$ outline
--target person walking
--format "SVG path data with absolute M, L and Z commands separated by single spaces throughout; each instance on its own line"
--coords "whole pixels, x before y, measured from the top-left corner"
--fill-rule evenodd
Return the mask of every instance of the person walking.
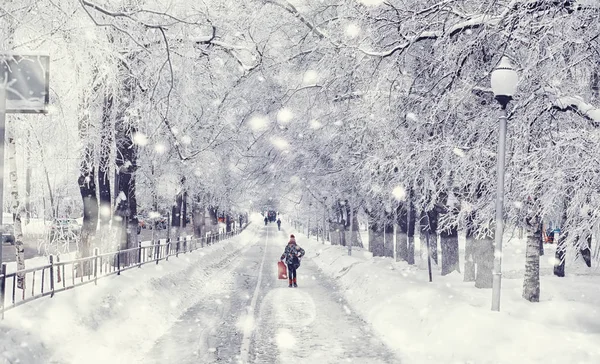
M 281 221 L 278 217 L 277 221 L 278 231 L 280 231 L 281 223 Z
M 264 220 L 265 224 L 265 227 L 268 223 L 268 217 L 265 216 Z
M 292 234 L 288 243 L 285 248 L 284 252 L 279 260 L 285 261 L 287 266 L 288 272 L 289 287 L 298 287 L 297 282 L 297 274 L 296 272 L 300 265 L 301 258 L 305 255 L 305 251 L 301 247 L 296 244 L 295 236 Z

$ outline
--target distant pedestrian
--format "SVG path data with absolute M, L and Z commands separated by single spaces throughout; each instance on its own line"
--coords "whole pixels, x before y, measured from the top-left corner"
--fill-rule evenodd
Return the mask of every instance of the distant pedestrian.
M 264 218 L 265 226 L 268 224 L 268 217 L 266 217 Z
M 280 259 L 285 262 L 287 266 L 288 272 L 289 287 L 298 287 L 297 283 L 297 279 L 296 272 L 300 265 L 301 258 L 305 255 L 305 251 L 301 247 L 296 244 L 295 236 L 292 234 L 288 243 Z
M 278 217 L 277 221 L 278 231 L 280 231 L 281 223 L 281 221 Z

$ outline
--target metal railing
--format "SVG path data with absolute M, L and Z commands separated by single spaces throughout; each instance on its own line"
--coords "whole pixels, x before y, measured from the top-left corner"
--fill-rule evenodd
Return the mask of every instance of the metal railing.
M 53 297 L 57 293 L 90 283 L 97 284 L 98 279 L 114 275 L 120 275 L 123 271 L 133 268 L 139 268 L 143 265 L 151 263 L 157 264 L 162 260 L 168 261 L 169 257 L 191 252 L 207 245 L 211 245 L 239 234 L 248 224 L 242 228 L 228 233 L 211 234 L 203 238 L 192 238 L 185 236 L 177 240 L 164 239 L 164 243 L 157 239 L 156 243 L 150 242 L 139 242 L 138 247 L 100 254 L 98 248 L 94 249 L 93 256 L 62 261 L 57 257 L 50 255 L 48 264 L 41 266 L 11 272 L 7 272 L 7 263 L 2 264 L 0 272 L 0 318 L 4 319 L 4 312 L 37 299 L 47 296 Z M 24 284 L 22 289 L 20 282 Z

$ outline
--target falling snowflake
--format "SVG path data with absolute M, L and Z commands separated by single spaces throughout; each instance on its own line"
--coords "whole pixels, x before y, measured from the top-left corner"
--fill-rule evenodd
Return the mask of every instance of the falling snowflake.
M 255 131 L 259 131 L 265 129 L 268 125 L 269 121 L 268 118 L 262 115 L 257 115 L 253 117 L 249 120 L 249 124 L 251 128 Z
M 404 187 L 402 186 L 398 186 L 393 189 L 392 194 L 396 200 L 400 201 L 404 201 L 406 197 L 406 191 Z
M 135 132 L 137 133 L 134 133 L 132 138 L 135 145 L 144 146 L 148 144 L 148 139 L 146 135 L 140 132 Z
M 352 24 L 352 23 L 348 25 L 345 30 L 345 33 L 348 37 L 353 38 L 357 37 L 360 33 L 361 29 L 356 24 Z
M 462 158 L 464 158 L 466 155 L 464 151 L 464 150 L 461 149 L 456 147 L 454 148 L 453 149 L 453 153 L 458 156 Z
M 317 72 L 313 70 L 309 70 L 305 72 L 303 79 L 303 83 L 308 85 L 309 84 L 315 84 L 318 80 L 319 77 Z
M 284 108 L 280 110 L 277 115 L 277 120 L 281 123 L 289 123 L 293 118 L 293 114 L 288 108 Z
M 322 124 L 317 120 L 313 120 L 315 119 L 311 120 L 310 119 L 309 125 L 311 129 L 316 130 L 321 128 L 322 126 Z
M 164 154 L 168 149 L 168 148 L 165 144 L 161 143 L 157 143 L 154 148 L 156 153 L 160 154 Z
M 271 143 L 277 148 L 281 150 L 284 150 L 288 148 L 289 147 L 289 143 L 284 139 L 279 137 L 274 137 L 272 138 L 271 139 Z
M 384 0 L 358 0 L 358 2 L 364 5 L 369 6 L 376 6 L 380 5 L 384 3 Z
M 99 212 L 101 216 L 107 218 L 105 217 L 110 217 L 112 212 L 111 211 L 111 207 L 106 205 L 102 205 L 99 210 Z

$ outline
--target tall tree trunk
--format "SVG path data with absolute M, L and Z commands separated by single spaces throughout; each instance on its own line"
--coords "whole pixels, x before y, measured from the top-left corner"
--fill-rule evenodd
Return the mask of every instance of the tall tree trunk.
M 544 255 L 544 238 L 542 233 L 540 233 L 539 246 L 540 257 Z M 542 232 L 543 230 L 543 224 L 541 221 L 540 224 L 542 224 L 540 228 Z
M 193 202 L 192 213 L 193 231 L 195 239 L 201 239 L 203 234 L 204 228 L 205 219 L 204 217 L 205 213 L 204 212 L 205 210 L 203 206 L 201 206 L 201 199 L 198 197 L 196 197 Z
M 361 240 L 359 235 L 360 233 L 360 228 L 357 215 L 357 210 L 353 208 L 352 212 L 351 237 L 352 245 L 356 247 L 362 248 L 364 247 Z
M 427 245 L 427 231 L 428 227 L 427 222 L 427 218 L 425 213 L 422 212 L 418 215 L 420 216 L 419 223 L 419 229 L 420 251 L 420 255 L 419 268 L 423 269 L 427 268 L 429 251 L 429 247 Z
M 414 258 L 415 252 L 415 245 L 414 241 L 415 231 L 415 227 L 416 213 L 412 201 L 412 197 L 409 198 L 407 205 L 408 210 L 407 215 L 407 260 L 408 264 L 413 265 L 416 263 Z M 412 196 L 411 192 L 408 196 Z
M 182 195 L 181 217 L 181 226 L 184 231 L 187 226 L 187 213 L 188 215 L 187 208 L 187 198 L 188 196 L 187 191 L 184 191 Z
M 538 217 L 534 217 L 527 225 L 527 235 L 526 258 L 522 297 L 531 302 L 539 302 L 540 292 L 540 254 L 539 243 L 542 229 L 542 225 Z
M 115 213 L 120 230 L 120 244 L 121 249 L 129 249 L 137 247 L 137 232 L 139 223 L 137 217 L 137 205 L 135 181 L 135 171 L 137 167 L 137 148 L 133 142 L 132 136 L 135 132 L 134 128 L 130 126 L 124 125 L 122 118 L 120 120 L 117 131 L 117 155 L 116 163 L 118 171 L 117 178 L 118 193 L 117 202 L 118 200 L 117 208 Z M 131 264 L 137 260 L 137 254 L 126 254 L 124 264 Z
M 555 239 L 557 245 L 555 254 L 554 275 L 558 277 L 565 277 L 566 254 L 567 246 L 566 241 L 567 237 L 567 233 L 563 231 L 558 235 L 558 239 Z
M 9 171 L 11 191 L 11 210 L 13 214 L 13 218 L 15 242 L 15 250 L 17 265 L 17 269 L 21 270 L 25 269 L 25 263 L 23 237 L 21 218 L 21 207 L 18 188 L 18 179 L 16 157 L 16 141 L 12 133 L 8 136 L 7 153 L 9 165 Z M 21 289 L 25 289 L 25 274 L 19 274 L 17 278 L 17 287 Z M 13 127 L 15 125 L 9 125 Z
M 26 188 L 25 195 L 25 225 L 29 224 L 31 215 L 31 177 L 32 173 L 31 164 L 31 134 L 30 130 L 27 130 L 27 140 L 25 148 L 26 157 L 26 161 L 25 190 Z
M 112 122 L 113 104 L 113 94 L 109 91 L 105 91 L 105 95 L 103 103 L 102 118 L 100 137 L 99 159 L 98 170 L 98 184 L 97 182 L 99 201 L 99 205 L 100 237 L 101 241 L 106 241 L 110 240 L 109 227 L 112 216 L 112 211 L 111 207 L 112 201 L 110 181 L 109 175 L 111 162 L 110 161 L 112 145 L 114 138 L 113 136 L 115 128 Z M 108 250 L 110 247 L 103 247 Z
M 218 233 L 218 213 L 219 211 L 217 206 L 209 206 L 208 209 L 209 217 L 208 217 L 210 229 L 210 233 L 214 234 Z
M 83 204 L 83 223 L 80 236 L 81 244 L 80 257 L 88 257 L 92 255 L 92 246 L 98 223 L 98 203 L 96 195 L 96 189 L 94 171 L 93 170 L 86 172 L 82 171 L 78 181 Z M 79 273 L 85 276 L 91 274 L 92 266 L 89 261 L 86 261 L 78 272 Z
M 84 146 L 80 164 L 80 175 L 77 179 L 83 206 L 83 222 L 80 237 L 80 250 L 76 253 L 79 258 L 92 256 L 92 247 L 98 223 L 98 203 L 96 193 L 94 155 L 94 147 L 90 132 L 90 121 L 88 113 L 84 115 L 79 121 L 79 137 Z M 78 276 L 91 274 L 91 266 L 90 262 L 85 262 L 77 272 Z M 85 99 L 82 104 L 87 105 Z
M 226 213 L 225 220 L 226 228 L 226 232 L 229 233 L 232 231 L 232 222 L 231 215 L 228 213 Z
M 400 205 L 397 209 L 397 219 L 396 223 L 398 228 L 396 232 L 396 243 L 397 261 L 408 261 L 408 218 L 404 206 Z
M 440 242 L 442 254 L 442 275 L 447 275 L 455 271 L 460 272 L 459 259 L 458 231 L 456 226 L 452 226 L 447 228 L 440 232 Z
M 477 273 L 476 276 L 475 287 L 480 288 L 492 288 L 493 274 L 494 248 L 493 246 L 494 242 L 494 237 L 486 237 L 480 240 L 475 240 L 475 260 Z
M 467 216 L 466 227 L 466 244 L 465 249 L 464 278 L 464 282 L 474 282 L 476 278 L 475 263 L 475 238 L 474 213 L 472 213 Z
M 330 223 L 331 239 L 331 245 L 340 245 L 342 244 L 343 224 L 336 222 L 331 221 Z
M 558 277 L 565 277 L 566 254 L 567 248 L 566 239 L 567 241 L 568 233 L 562 229 L 558 236 L 558 240 L 555 233 L 556 250 L 555 254 L 554 275 Z M 566 202 L 562 215 L 562 222 L 567 221 L 566 210 Z
M 373 256 L 384 256 L 385 253 L 384 248 L 384 239 L 383 224 L 381 224 L 372 219 L 369 224 L 369 251 L 373 253 Z
M 393 247 L 394 241 L 394 226 L 391 219 L 389 221 L 387 218 L 384 224 L 384 256 L 392 258 L 394 255 L 394 245 Z
M 592 266 L 592 235 L 590 234 L 586 237 L 584 245 L 579 247 L 580 254 L 587 266 L 590 267 Z
M 426 213 L 428 224 L 428 229 L 430 236 L 429 249 L 432 261 L 437 265 L 439 264 L 438 259 L 438 223 L 439 213 L 436 208 Z
M 173 229 L 174 241 L 179 241 L 180 236 L 181 232 L 182 220 L 181 216 L 182 214 L 183 192 L 179 192 L 176 196 L 175 201 L 172 207 L 171 216 L 172 220 L 171 225 Z
M 21 209 L 18 190 L 18 179 L 16 157 L 16 141 L 14 137 L 14 124 L 6 122 L 6 128 L 9 131 L 7 139 L 6 154 L 9 164 L 9 177 L 11 184 L 11 208 L 13 215 L 13 221 L 15 241 L 15 250 L 17 266 L 17 270 L 21 270 L 25 269 L 25 263 L 23 239 L 21 220 Z M 12 16 L 3 16 L 0 25 L 0 30 L 5 35 L 5 44 L 2 48 L 11 51 L 13 50 L 13 46 L 16 23 Z M 25 290 L 25 275 L 20 273 L 17 277 L 17 288 Z M 4 207 L 0 205 L 0 212 L 4 212 Z M 10 2 L 6 5 L 11 6 Z

